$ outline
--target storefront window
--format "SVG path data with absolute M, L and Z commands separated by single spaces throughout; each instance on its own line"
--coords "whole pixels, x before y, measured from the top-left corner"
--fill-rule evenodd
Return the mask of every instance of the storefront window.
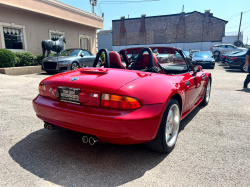
M 56 41 L 63 35 L 61 34 L 51 34 L 51 39 L 52 41 Z
M 13 28 L 7 27 L 3 27 L 4 37 L 5 41 L 5 45 L 6 49 L 23 49 L 23 41 L 22 30 L 20 29 Z

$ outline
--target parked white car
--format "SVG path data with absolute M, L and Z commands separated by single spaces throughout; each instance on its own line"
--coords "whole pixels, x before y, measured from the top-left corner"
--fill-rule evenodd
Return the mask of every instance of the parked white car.
M 218 56 L 222 54 L 228 53 L 236 51 L 247 51 L 248 49 L 246 48 L 238 47 L 231 44 L 218 44 L 220 45 L 215 45 L 211 47 L 211 50 L 214 55 Z

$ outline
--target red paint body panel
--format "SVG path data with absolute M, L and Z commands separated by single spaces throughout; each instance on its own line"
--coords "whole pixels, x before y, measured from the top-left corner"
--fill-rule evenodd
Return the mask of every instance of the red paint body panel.
M 152 140 L 155 136 L 158 130 L 161 120 L 163 112 L 165 108 L 165 104 L 145 105 L 141 108 L 137 110 L 123 111 L 125 110 L 114 110 L 108 109 L 83 106 L 67 103 L 65 103 L 47 98 L 39 95 L 38 97 L 33 100 L 33 106 L 36 113 L 39 118 L 43 120 L 62 127 L 80 132 L 89 134 L 97 136 L 101 141 L 110 143 L 119 144 L 133 144 L 145 142 Z

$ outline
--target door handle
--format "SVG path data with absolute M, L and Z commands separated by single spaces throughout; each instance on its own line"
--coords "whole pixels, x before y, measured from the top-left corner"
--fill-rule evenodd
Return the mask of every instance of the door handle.
M 184 85 L 189 86 L 190 84 L 190 82 L 188 81 L 184 83 L 186 84 Z

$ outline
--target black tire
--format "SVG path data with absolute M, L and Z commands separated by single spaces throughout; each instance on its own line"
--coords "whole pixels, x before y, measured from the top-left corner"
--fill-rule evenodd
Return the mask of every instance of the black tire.
M 79 64 L 77 62 L 73 62 L 71 65 L 71 70 L 74 70 L 79 68 Z
M 249 70 L 245 69 L 245 66 L 246 68 L 245 63 L 243 63 L 240 68 L 242 72 L 248 73 L 248 71 Z
M 171 152 L 174 148 L 176 143 L 179 131 L 180 117 L 180 109 L 179 104 L 177 100 L 173 98 L 171 98 L 167 105 L 163 115 L 161 123 L 156 136 L 152 141 L 145 143 L 146 147 L 147 147 L 152 150 L 163 153 L 167 153 Z M 178 108 L 178 112 L 176 109 L 176 114 L 178 113 L 178 116 L 173 117 L 177 119 L 178 119 L 178 125 L 175 125 L 175 133 L 172 134 L 175 134 L 174 138 L 175 138 L 172 146 L 169 146 L 166 139 L 167 118 L 169 114 L 170 109 L 174 108 L 173 107 L 173 106 Z
M 211 87 L 211 80 L 209 77 L 207 84 L 204 96 L 202 102 L 200 104 L 204 106 L 208 105 L 210 99 Z M 207 98 L 207 92 L 209 92 L 209 98 Z M 208 88 L 208 84 L 209 86 L 209 91 Z

